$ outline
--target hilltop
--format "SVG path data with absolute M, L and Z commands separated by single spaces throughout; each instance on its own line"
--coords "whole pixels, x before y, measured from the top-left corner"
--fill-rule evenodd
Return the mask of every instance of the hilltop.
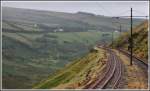
M 116 19 L 114 18 L 104 16 L 100 15 L 96 15 L 91 13 L 84 12 L 70 13 L 61 12 L 49 11 L 35 10 L 29 9 L 13 8 L 7 7 L 3 7 L 2 12 L 2 18 L 3 24 L 9 26 L 9 30 L 13 30 L 15 29 L 10 26 L 16 27 L 14 28 L 19 30 L 34 31 L 52 31 L 55 29 L 61 28 L 62 29 L 65 31 L 86 31 L 90 30 L 107 31 L 114 31 L 114 27 L 115 28 L 112 22 L 116 21 Z M 122 18 L 119 19 L 120 23 L 124 23 L 128 25 L 122 28 L 123 31 L 127 31 L 130 27 L 130 19 Z M 142 19 L 133 19 L 134 21 L 134 25 L 136 25 L 142 22 L 144 20 Z M 3 29 L 5 29 L 6 30 L 4 26 Z M 25 29 L 22 29 L 23 28 Z

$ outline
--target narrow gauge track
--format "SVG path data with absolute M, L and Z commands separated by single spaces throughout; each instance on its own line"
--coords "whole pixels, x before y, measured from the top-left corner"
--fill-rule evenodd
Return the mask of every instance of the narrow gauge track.
M 100 75 L 95 82 L 89 83 L 91 84 L 86 85 L 84 89 L 105 89 L 109 87 L 110 88 L 118 88 L 119 81 L 121 80 L 122 74 L 122 65 L 121 61 L 115 53 L 116 52 L 114 52 L 109 49 L 107 49 L 109 53 L 109 55 L 108 59 L 104 73 L 105 74 Z
M 133 55 L 133 58 L 137 60 L 135 61 L 138 62 L 138 60 L 140 64 L 142 64 L 147 68 L 148 68 L 148 64 L 144 62 L 147 60 L 143 60 Z M 130 57 L 130 53 L 124 50 L 120 49 L 118 49 L 118 50 L 129 57 Z

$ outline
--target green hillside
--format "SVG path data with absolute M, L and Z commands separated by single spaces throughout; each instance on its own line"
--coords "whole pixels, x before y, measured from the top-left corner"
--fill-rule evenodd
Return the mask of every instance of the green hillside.
M 50 74 L 63 67 L 67 64 L 73 61 L 73 59 L 80 57 L 86 54 L 89 50 L 91 48 L 101 39 L 101 35 L 106 33 L 94 31 L 95 32 L 79 32 L 71 33 L 73 32 L 59 33 L 44 33 L 36 34 L 30 33 L 32 34 L 22 33 L 13 33 L 3 32 L 3 46 L 2 44 L 3 52 L 2 50 L 3 56 L 3 87 L 6 88 L 31 88 L 31 85 L 36 82 L 40 81 L 41 79 L 45 78 Z M 12 83 L 16 82 L 15 83 L 15 84 Z M 24 84 L 21 83 L 23 82 Z
M 98 51 L 91 51 L 90 53 L 83 57 L 79 59 L 77 59 L 72 63 L 68 65 L 64 68 L 61 70 L 56 72 L 55 74 L 51 75 L 47 78 L 34 86 L 34 88 L 47 89 L 51 88 L 60 89 L 60 88 L 63 89 L 73 89 L 82 88 L 93 81 L 95 81 L 95 78 L 99 75 L 96 73 L 100 73 L 100 72 L 105 66 L 105 61 L 104 59 L 106 58 L 106 54 L 104 50 L 100 49 L 96 50 Z
M 140 58 L 143 59 L 144 59 L 144 62 L 145 60 L 147 64 L 148 60 L 147 62 L 148 56 L 148 21 L 144 21 L 144 22 L 133 28 L 133 51 L 134 55 L 135 55 Z M 123 33 L 121 37 L 116 41 L 115 42 L 114 46 L 119 47 L 120 47 L 125 50 L 129 50 L 128 49 L 129 44 L 128 41 L 130 37 L 130 32 L 125 32 L 127 33 Z

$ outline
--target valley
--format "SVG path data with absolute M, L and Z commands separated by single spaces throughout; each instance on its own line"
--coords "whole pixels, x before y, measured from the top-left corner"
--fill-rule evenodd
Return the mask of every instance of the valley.
M 41 10 L 27 9 L 19 8 L 3 7 L 2 12 L 2 67 L 3 65 L 2 73 L 2 81 L 4 89 L 84 89 L 111 88 L 147 88 L 147 68 L 142 69 L 143 66 L 138 65 L 137 59 L 135 59 L 133 67 L 128 66 L 129 62 L 129 57 L 119 51 L 119 49 L 129 52 L 128 47 L 129 46 L 128 41 L 130 38 L 129 34 L 130 26 L 130 19 L 126 18 L 120 18 L 118 22 L 127 24 L 123 27 L 121 33 L 115 31 L 119 31 L 113 23 L 117 19 L 110 17 L 101 15 L 97 15 L 90 13 L 80 11 L 75 13 L 71 13 Z M 134 24 L 133 23 L 134 30 L 134 55 L 142 60 L 147 64 L 148 62 L 148 23 L 145 19 L 133 18 Z M 144 71 L 144 76 L 142 82 L 138 81 L 136 86 L 131 84 L 130 80 L 135 81 L 139 78 L 133 79 L 132 78 L 133 75 L 129 72 L 130 70 L 134 72 L 134 77 L 138 71 L 141 77 L 143 69 Z M 118 74 L 121 73 L 120 78 L 119 76 L 116 82 L 116 74 Z M 112 86 L 114 82 L 116 84 L 122 84 L 117 86 Z M 125 62 L 124 58 L 126 58 L 128 62 Z M 142 67 L 138 69 L 135 67 Z M 113 68 L 113 71 L 109 70 Z M 142 86 L 138 85 L 142 83 Z M 124 69 L 126 71 L 121 71 Z

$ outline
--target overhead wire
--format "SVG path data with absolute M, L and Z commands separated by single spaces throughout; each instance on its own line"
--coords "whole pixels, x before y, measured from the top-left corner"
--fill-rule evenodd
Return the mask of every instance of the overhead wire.
M 101 8 L 103 11 L 104 12 L 108 14 L 109 15 L 110 15 L 114 14 L 107 9 L 103 7 L 103 5 L 97 2 L 96 3 L 97 6 L 101 7 Z
M 144 13 L 144 12 L 136 10 L 134 10 L 132 11 L 143 15 Z
M 96 5 L 98 5 L 103 11 L 103 12 L 108 14 L 109 15 L 113 15 L 113 13 L 111 12 L 109 12 L 111 11 L 103 7 L 104 6 L 99 3 L 96 3 Z M 121 24 L 122 25 L 129 26 L 127 25 L 129 24 L 125 23 L 118 22 L 119 17 L 120 18 L 130 17 L 130 15 L 128 16 L 124 16 L 112 17 L 110 18 L 114 19 L 115 22 L 117 19 L 117 22 Z M 116 15 L 123 15 L 128 13 L 126 12 L 130 12 L 130 10 L 126 10 L 126 11 L 121 12 Z M 139 12 L 137 13 L 143 14 L 145 12 L 138 11 L 136 10 L 132 10 L 135 12 Z M 145 17 L 143 16 L 132 16 L 135 17 Z M 112 22 L 111 20 L 112 26 L 114 24 L 113 20 Z

